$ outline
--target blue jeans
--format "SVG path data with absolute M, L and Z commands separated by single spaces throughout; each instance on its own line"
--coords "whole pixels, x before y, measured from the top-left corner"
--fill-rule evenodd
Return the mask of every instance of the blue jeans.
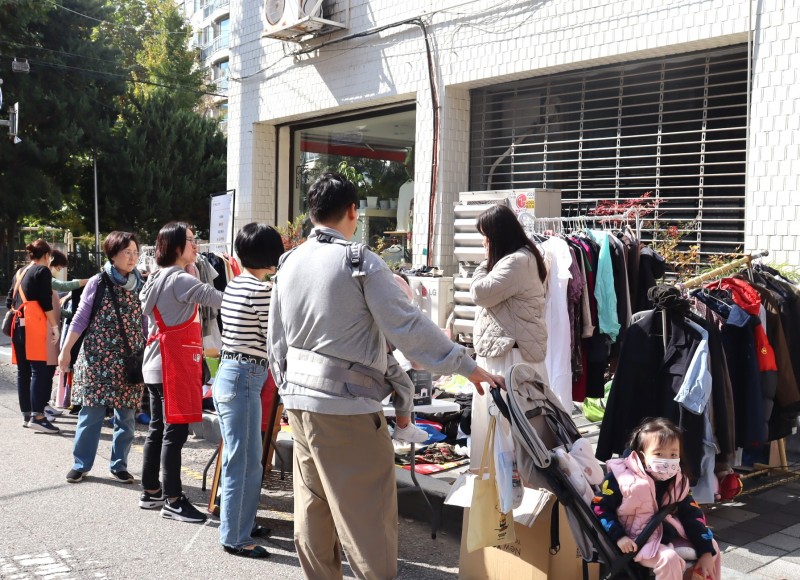
M 262 451 L 261 423 L 262 419 L 261 392 L 267 377 L 266 367 L 251 363 L 232 360 L 222 360 L 213 385 L 213 397 L 218 416 L 223 440 L 220 515 L 220 543 L 225 546 L 238 548 L 252 544 L 251 532 L 254 525 L 259 502 L 263 470 L 261 462 Z
M 105 417 L 106 407 L 102 406 L 82 406 L 79 412 L 73 450 L 74 462 L 73 469 L 83 472 L 91 471 L 95 459 L 100 439 L 102 425 Z M 110 471 L 114 472 L 127 471 L 127 460 L 134 436 L 135 430 L 135 409 L 123 408 L 114 408 L 114 429 L 111 453 Z

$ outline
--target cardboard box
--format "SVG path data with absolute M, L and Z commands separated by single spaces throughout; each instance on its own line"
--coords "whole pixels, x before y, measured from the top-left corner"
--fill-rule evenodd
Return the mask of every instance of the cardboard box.
M 431 405 L 432 380 L 432 375 L 430 372 L 422 370 L 410 370 L 408 373 L 415 386 L 414 397 L 413 399 L 414 405 Z
M 531 528 L 515 523 L 516 542 L 495 547 L 482 549 L 469 553 L 466 549 L 469 509 L 464 510 L 459 568 L 459 580 L 545 580 L 549 578 L 559 580 L 581 579 L 583 575 L 582 568 L 582 560 L 571 532 L 563 507 L 559 508 L 560 520 L 559 525 L 560 551 L 554 555 L 549 554 L 550 540 L 550 522 L 552 510 L 548 504 Z M 589 567 L 589 577 L 594 580 L 599 577 L 599 567 L 592 563 Z

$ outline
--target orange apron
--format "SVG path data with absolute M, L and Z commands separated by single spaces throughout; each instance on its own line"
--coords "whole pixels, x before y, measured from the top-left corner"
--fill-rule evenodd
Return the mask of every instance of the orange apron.
M 12 333 L 14 328 L 24 319 L 25 333 L 25 358 L 30 361 L 47 361 L 48 322 L 45 314 L 38 301 L 28 301 L 22 288 L 20 279 L 19 292 L 23 301 L 17 312 L 24 312 L 24 318 L 15 317 Z M 12 364 L 17 364 L 16 350 L 12 339 Z

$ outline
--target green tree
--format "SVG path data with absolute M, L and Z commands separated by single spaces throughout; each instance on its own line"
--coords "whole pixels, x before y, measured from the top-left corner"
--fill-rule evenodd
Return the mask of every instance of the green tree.
M 206 234 L 209 214 L 209 194 L 226 189 L 226 141 L 215 120 L 205 118 L 192 111 L 180 109 L 176 104 L 176 95 L 163 92 L 156 92 L 125 110 L 116 128 L 113 146 L 98 158 L 99 185 L 102 211 L 101 221 L 106 229 L 121 229 L 140 232 L 144 242 L 152 242 L 161 226 L 172 218 L 186 221 L 198 228 L 198 235 Z M 87 213 L 92 206 L 91 197 L 83 195 L 82 213 Z
M 117 114 L 116 99 L 126 91 L 125 78 L 118 66 L 119 53 L 103 36 L 97 34 L 97 21 L 108 17 L 109 13 L 105 0 L 64 0 L 58 4 L 36 0 L 0 0 L 0 64 L 3 78 L 4 108 L 0 115 L 7 118 L 7 106 L 17 101 L 20 106 L 20 144 L 13 145 L 4 138 L 0 142 L 0 247 L 13 248 L 17 227 L 28 218 L 49 218 L 62 209 L 65 198 L 73 193 L 89 151 L 106 143 Z M 30 74 L 12 73 L 9 64 L 14 57 L 28 59 L 30 66 Z
M 205 72 L 201 67 L 197 50 L 188 48 L 192 30 L 173 0 L 118 0 L 108 2 L 109 6 L 113 6 L 113 25 L 104 25 L 104 29 L 122 53 L 122 62 L 131 72 L 133 80 L 131 96 L 141 101 L 156 92 L 165 89 L 173 93 L 176 106 L 183 109 L 194 109 L 199 105 L 206 87 L 204 86 Z

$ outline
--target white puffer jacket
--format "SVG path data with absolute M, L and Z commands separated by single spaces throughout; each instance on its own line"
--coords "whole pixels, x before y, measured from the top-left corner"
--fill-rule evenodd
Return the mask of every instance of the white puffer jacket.
M 487 272 L 487 261 L 482 262 L 475 270 L 470 290 L 471 296 L 478 308 L 474 329 L 474 347 L 477 354 L 486 357 L 496 357 L 505 354 L 516 344 L 525 360 L 531 362 L 541 362 L 545 360 L 547 341 L 547 329 L 545 319 L 545 286 L 540 280 L 536 259 L 528 248 L 523 248 L 498 260 L 491 272 Z

